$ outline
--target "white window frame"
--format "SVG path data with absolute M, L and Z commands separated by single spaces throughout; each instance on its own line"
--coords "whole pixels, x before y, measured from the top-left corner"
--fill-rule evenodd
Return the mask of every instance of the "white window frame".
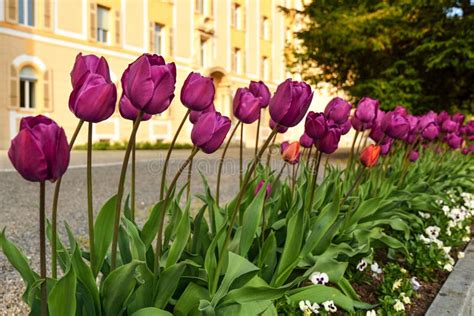
M 265 16 L 263 16 L 262 19 L 262 23 L 261 28 L 262 26 L 261 35 L 262 39 L 267 40 L 271 39 L 270 38 L 270 25 L 269 18 Z
M 243 29 L 242 28 L 242 7 L 241 5 L 237 3 L 233 3 L 232 10 L 233 10 L 232 15 L 232 23 L 233 27 L 239 30 Z
M 19 103 L 18 105 L 20 109 L 35 109 L 37 105 L 37 90 L 38 92 L 37 83 L 38 81 L 33 68 L 29 66 L 25 66 L 20 72 L 19 81 Z M 24 73 L 27 68 L 33 73 Z M 33 89 L 33 96 L 31 96 L 32 91 Z M 22 86 L 23 88 L 23 95 L 22 92 Z M 22 104 L 22 100 L 24 101 Z
M 233 69 L 237 74 L 241 74 L 242 72 L 242 52 L 240 48 L 234 47 L 233 50 Z
M 97 27 L 96 33 L 97 31 L 97 42 L 103 43 L 106 44 L 110 44 L 111 37 L 110 20 L 110 9 L 106 7 L 102 6 L 97 6 L 97 14 L 96 19 L 97 19 L 96 23 Z M 105 15 L 105 19 L 104 23 L 99 23 L 101 15 L 101 14 L 98 13 L 101 11 L 103 11 Z M 99 25 L 105 24 L 106 28 L 102 28 L 98 25 L 101 24 Z
M 35 0 L 15 0 L 13 1 L 17 1 L 18 11 L 18 23 L 25 26 L 34 27 L 35 25 Z M 23 21 L 21 21 L 20 14 L 20 3 L 22 3 L 23 10 Z M 29 16 L 29 11 L 30 5 L 31 3 L 31 8 L 32 14 L 31 19 L 32 17 L 32 21 L 30 21 Z
M 164 40 L 166 37 L 165 26 L 159 23 L 154 23 L 154 30 L 153 28 L 154 36 L 154 45 L 153 49 L 155 54 L 162 55 L 164 55 L 165 47 L 165 40 Z M 159 27 L 159 32 L 157 32 L 157 31 Z M 159 49 L 157 49 L 158 47 L 159 45 Z

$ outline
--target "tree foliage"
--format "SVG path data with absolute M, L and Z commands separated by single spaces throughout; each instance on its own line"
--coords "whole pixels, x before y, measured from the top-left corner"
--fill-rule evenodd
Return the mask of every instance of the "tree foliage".
M 435 1 L 396 0 L 392 1 L 365 0 L 314 0 L 300 12 L 305 22 L 302 30 L 297 32 L 298 44 L 293 47 L 294 59 L 289 62 L 290 69 L 302 72 L 304 79 L 316 84 L 327 81 L 334 86 L 347 92 L 351 98 L 356 99 L 366 95 L 381 99 L 383 108 L 390 108 L 401 103 L 416 112 L 422 112 L 428 109 L 441 110 L 460 110 L 467 112 L 474 113 L 474 9 L 469 0 L 455 1 L 440 0 Z

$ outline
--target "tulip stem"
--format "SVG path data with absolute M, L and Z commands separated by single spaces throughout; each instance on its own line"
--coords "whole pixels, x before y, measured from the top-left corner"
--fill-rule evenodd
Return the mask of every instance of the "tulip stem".
M 271 138 L 273 138 L 269 147 L 267 155 L 266 165 L 267 169 L 270 165 L 270 161 L 272 152 L 277 135 L 276 132 L 273 137 Z
M 257 123 L 256 137 L 255 146 L 255 152 L 254 154 L 256 158 L 258 152 L 259 138 L 260 130 L 261 120 L 261 116 L 259 116 Z
M 216 197 L 216 204 L 219 205 L 220 189 L 221 176 L 224 159 L 229 146 L 234 135 L 242 121 L 238 121 L 231 133 L 223 150 L 221 158 L 219 162 L 219 164 L 217 176 Z M 211 224 L 211 230 L 213 229 L 212 222 Z M 213 221 L 213 218 L 210 218 L 211 222 Z M 210 216 L 212 216 L 211 213 Z
M 344 205 L 344 204 L 357 186 L 362 178 L 363 175 L 366 168 L 362 166 L 361 165 L 360 169 L 359 173 L 358 173 L 354 182 L 347 193 L 344 197 L 340 204 L 341 206 Z
M 87 157 L 87 189 L 88 211 L 88 224 L 89 240 L 90 260 L 91 266 L 95 266 L 95 256 L 94 233 L 94 225 L 93 202 L 92 179 L 92 145 L 93 123 L 89 121 L 88 126 L 88 134 Z
M 349 157 L 349 160 L 347 166 L 348 169 L 346 170 L 350 170 L 352 169 L 352 165 L 354 154 L 355 145 L 360 132 L 359 130 L 356 130 L 353 140 Z
M 160 217 L 159 225 L 159 229 L 157 234 L 156 249 L 155 254 L 154 271 L 155 275 L 159 275 L 160 262 L 161 254 L 163 247 L 162 243 L 163 231 L 164 227 L 165 213 L 169 204 L 172 192 L 173 192 L 178 180 L 180 176 L 187 166 L 192 160 L 195 155 L 199 152 L 198 148 L 194 146 L 190 155 L 184 163 L 183 163 L 173 179 L 167 192 L 162 209 L 162 213 Z
M 138 114 L 133 126 L 132 130 L 125 154 L 122 166 L 116 199 L 116 205 L 114 223 L 114 227 L 112 244 L 111 257 L 111 270 L 114 270 L 116 266 L 117 251 L 118 235 L 120 220 L 121 208 L 121 204 L 124 191 L 124 184 L 129 160 L 131 151 L 133 144 L 133 139 L 135 139 L 143 114 L 142 110 Z M 97 268 L 100 269 L 100 267 Z
M 46 268 L 46 250 L 45 227 L 45 181 L 40 182 L 40 192 L 39 215 L 39 222 L 40 244 L 40 271 L 41 285 L 40 290 L 41 304 L 40 308 L 41 316 L 48 316 L 47 295 L 47 291 Z
M 186 201 L 188 201 L 190 197 L 191 186 L 192 174 L 193 163 L 193 159 L 192 157 L 189 163 L 188 173 L 187 184 L 187 188 Z
M 265 150 L 269 145 L 272 140 L 278 131 L 279 125 L 277 124 L 270 134 L 255 158 L 246 174 L 236 200 L 235 208 L 232 211 L 229 224 L 227 231 L 226 237 L 222 246 L 222 250 L 221 250 L 214 275 L 213 281 L 211 289 L 211 293 L 214 294 L 217 288 L 218 283 L 221 270 L 222 270 L 227 249 L 231 236 L 234 224 L 235 224 L 242 200 L 246 187 L 250 180 Z
M 135 222 L 136 202 L 136 136 L 133 140 L 132 150 L 131 155 L 131 185 L 130 196 L 131 194 L 130 202 L 130 206 L 131 218 L 133 222 Z
M 57 214 L 59 195 L 62 179 L 60 176 L 56 182 L 54 192 L 52 206 L 52 236 L 51 245 L 52 249 L 51 264 L 52 278 L 55 279 L 57 278 Z M 78 123 L 76 128 L 71 138 L 69 145 L 69 151 L 71 151 L 78 135 L 83 125 L 84 121 L 80 120 Z
M 168 150 L 163 167 L 162 174 L 160 193 L 160 200 L 162 200 L 163 199 L 166 181 L 166 175 L 170 157 L 173 149 L 177 140 L 178 136 L 184 125 L 191 111 L 192 110 L 187 110 L 187 111 L 176 131 Z
M 242 187 L 243 175 L 243 140 L 244 128 L 244 124 L 241 124 L 240 135 L 240 142 L 239 161 L 239 183 L 240 187 Z
M 313 163 L 312 176 L 312 180 L 310 188 L 310 200 L 306 210 L 308 211 L 306 212 L 311 212 L 314 199 L 314 194 L 317 182 L 317 179 L 319 171 L 320 164 L 322 157 L 322 152 L 316 150 L 315 155 L 318 158 L 315 158 L 315 163 Z

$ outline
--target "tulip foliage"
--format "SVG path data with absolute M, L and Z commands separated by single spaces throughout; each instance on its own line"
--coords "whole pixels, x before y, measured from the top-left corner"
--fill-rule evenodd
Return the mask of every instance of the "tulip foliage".
M 410 261 L 407 245 L 424 223 L 418 212 L 431 212 L 437 207 L 433 201 L 447 199 L 446 188 L 458 188 L 470 192 L 474 191 L 472 155 L 473 121 L 464 124 L 464 116 L 431 113 L 416 118 L 400 106 L 387 114 L 379 109 L 379 101 L 364 97 L 353 113 L 351 104 L 339 98 L 333 99 L 322 113 L 307 112 L 313 94 L 309 85 L 288 79 L 279 86 L 273 96 L 262 81 L 237 90 L 233 111 L 238 119 L 229 135 L 232 123 L 230 119 L 215 111 L 212 101 L 215 92 L 212 80 L 194 72 L 190 74 L 181 92 L 181 100 L 187 110 L 177 134 L 189 115 L 193 126 L 190 139 L 195 147 L 169 184 L 163 175 L 160 200 L 152 207 L 142 226 L 134 218 L 134 179 L 130 195 L 121 203 L 126 191 L 125 176 L 136 133 L 141 121 L 166 110 L 173 99 L 176 72 L 174 64 L 166 64 L 163 57 L 145 54 L 129 66 L 122 77 L 123 92 L 120 102 L 120 112 L 125 119 L 134 121 L 132 134 L 124 159 L 117 194 L 108 199 L 93 220 L 93 247 L 83 247 L 66 224 L 67 238 L 63 239 L 55 233 L 55 218 L 39 223 L 44 249 L 44 232 L 52 244 L 53 272 L 59 266 L 59 274 L 48 277 L 43 265 L 41 275 L 36 272 L 22 253 L 6 236 L 5 229 L 0 235 L 0 245 L 6 257 L 19 272 L 26 284 L 24 299 L 34 314 L 69 315 L 273 315 L 307 307 L 299 301 L 311 300 L 332 311 L 337 307 L 348 312 L 374 307 L 364 302 L 351 285 L 349 267 L 377 249 L 387 249 L 390 257 Z M 22 120 L 20 133 L 12 142 L 8 157 L 24 179 L 41 183 L 42 211 L 44 216 L 44 181 L 59 181 L 68 166 L 69 150 L 64 133 L 52 120 L 40 116 Z M 243 173 L 240 191 L 227 202 L 219 200 L 220 172 L 228 145 L 239 124 L 260 124 L 260 110 L 269 105 L 272 131 L 266 141 L 257 145 L 251 162 Z M 203 191 L 185 196 L 186 185 L 178 188 L 177 181 L 199 151 L 210 155 L 222 146 L 227 136 L 215 189 L 210 187 L 206 175 L 202 175 Z M 272 145 L 278 135 L 304 120 L 306 133 L 297 141 L 282 143 L 276 171 L 269 164 Z M 352 126 L 356 132 L 347 165 L 342 169 L 320 162 L 338 149 L 341 137 L 349 132 Z M 87 84 L 85 78 L 103 70 L 106 64 L 101 60 L 91 66 L 73 70 L 73 83 Z M 91 114 L 97 104 L 82 104 L 78 97 L 71 110 Z M 111 93 L 107 75 L 101 74 L 103 83 L 90 89 L 105 89 L 94 93 Z M 201 202 L 192 204 L 193 197 Z M 190 206 L 200 204 L 198 210 Z

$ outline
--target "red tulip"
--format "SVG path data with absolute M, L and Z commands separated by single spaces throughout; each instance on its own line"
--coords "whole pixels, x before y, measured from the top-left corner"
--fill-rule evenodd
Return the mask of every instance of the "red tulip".
M 360 155 L 360 160 L 365 167 L 370 168 L 376 165 L 377 162 L 380 155 L 381 149 L 382 148 L 378 145 L 374 145 L 372 144 L 370 145 L 364 149 Z

